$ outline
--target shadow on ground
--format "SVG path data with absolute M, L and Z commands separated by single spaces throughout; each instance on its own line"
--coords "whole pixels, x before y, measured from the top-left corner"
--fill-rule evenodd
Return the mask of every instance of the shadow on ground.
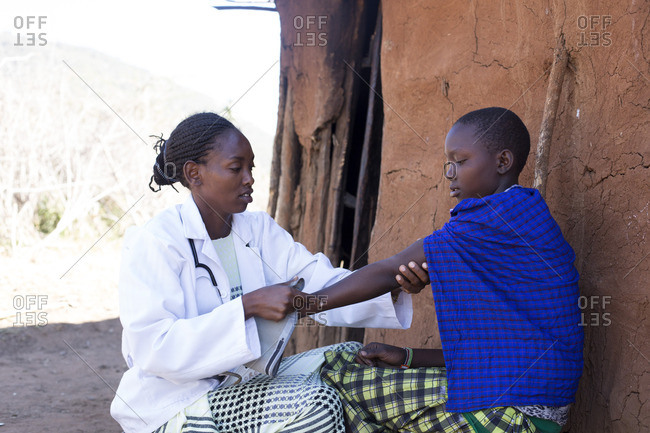
M 0 328 L 0 424 L 0 433 L 19 432 L 121 432 L 121 428 L 110 416 L 109 407 L 122 374 L 126 369 L 120 350 L 122 329 L 118 318 L 103 321 L 78 324 L 54 323 L 39 327 L 18 327 Z

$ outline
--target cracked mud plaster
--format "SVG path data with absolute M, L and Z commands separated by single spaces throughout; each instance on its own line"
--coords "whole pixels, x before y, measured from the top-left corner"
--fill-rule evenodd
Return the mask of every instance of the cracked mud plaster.
M 381 241 L 397 251 L 429 230 L 442 227 L 455 203 L 448 195 L 448 186 L 443 177 L 421 170 L 432 178 L 423 186 L 412 161 L 419 161 L 421 167 L 441 167 L 444 155 L 434 147 L 442 142 L 454 121 L 469 110 L 496 105 L 509 107 L 521 117 L 529 128 L 533 153 L 537 143 L 548 81 L 548 70 L 551 64 L 556 34 L 565 33 L 570 60 L 562 90 L 550 152 L 547 194 L 548 206 L 577 255 L 576 265 L 581 275 L 582 296 L 611 296 L 612 302 L 605 311 L 613 311 L 611 326 L 586 328 L 585 369 L 569 425 L 563 430 L 575 433 L 625 433 L 650 431 L 650 285 L 649 227 L 650 215 L 650 56 L 647 44 L 650 28 L 650 2 L 635 1 L 630 3 L 609 1 L 583 2 L 526 0 L 519 2 L 428 3 L 426 8 L 416 1 L 384 2 L 384 39 L 391 42 L 382 52 L 382 95 L 398 113 L 385 109 L 380 205 L 374 231 L 377 235 L 392 227 Z M 418 299 L 412 328 L 406 331 L 366 331 L 366 341 L 378 339 L 389 343 L 439 347 L 439 341 L 431 337 L 435 311 L 428 298 Z M 579 16 L 612 15 L 610 47 L 579 47 Z M 419 192 L 433 186 L 415 213 L 392 225 L 408 205 L 405 196 L 417 198 Z M 519 183 L 531 187 L 534 158 L 530 158 Z M 426 149 L 402 145 L 419 140 L 410 127 L 433 144 Z M 388 250 L 371 254 L 371 261 L 388 256 Z
M 384 258 L 443 225 L 456 201 L 449 197 L 448 182 L 442 177 L 443 145 L 447 131 L 458 117 L 474 109 L 496 105 L 512 108 L 528 126 L 534 153 L 539 133 L 556 35 L 564 34 L 571 57 L 560 96 L 555 128 L 550 148 L 547 199 L 551 211 L 577 256 L 576 264 L 581 276 L 582 296 L 611 296 L 612 325 L 586 328 L 585 368 L 567 432 L 625 433 L 650 431 L 648 397 L 650 393 L 650 306 L 650 262 L 648 236 L 650 200 L 650 70 L 648 45 L 650 2 L 528 0 L 500 2 L 427 2 L 409 0 L 383 2 L 383 43 L 381 55 L 381 77 L 384 108 L 380 192 L 372 242 L 381 238 L 377 248 L 370 252 L 370 262 Z M 334 71 L 346 58 L 314 60 L 318 52 L 309 52 L 287 72 L 293 81 L 297 131 L 303 142 L 340 111 L 340 95 L 343 69 Z M 408 331 L 366 330 L 366 342 L 374 340 L 403 345 L 440 347 L 431 291 L 417 297 L 413 326 Z M 611 47 L 580 46 L 579 16 L 611 15 Z M 343 16 L 352 16 L 355 2 L 277 1 L 279 9 L 291 6 L 291 16 L 325 13 L 318 8 L 339 7 Z M 328 32 L 328 53 L 337 56 L 343 51 L 331 49 L 337 43 L 350 44 L 344 37 L 337 41 L 335 28 L 344 21 L 329 13 L 331 28 Z M 523 186 L 532 186 L 533 156 L 519 179 Z M 282 31 L 293 31 L 290 19 Z

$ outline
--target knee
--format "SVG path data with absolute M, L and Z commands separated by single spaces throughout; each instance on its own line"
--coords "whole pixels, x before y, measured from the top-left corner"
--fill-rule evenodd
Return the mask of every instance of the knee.
M 325 401 L 334 400 L 338 401 L 339 397 L 336 389 L 328 385 L 323 383 L 324 384 L 314 385 L 311 386 L 312 390 L 311 391 L 315 397 L 319 400 Z
M 347 345 L 346 351 L 355 352 L 359 351 L 363 346 L 363 344 L 359 342 L 355 341 L 351 341 L 351 342 L 342 343 L 342 344 Z
M 302 405 L 301 412 L 298 418 L 301 425 L 308 423 L 312 428 L 308 431 L 315 431 L 340 432 L 344 431 L 344 417 L 343 406 L 335 389 L 323 384 L 316 385 L 314 384 L 302 389 L 306 398 L 301 399 Z
M 310 386 L 308 392 L 314 405 L 319 406 L 328 411 L 331 415 L 336 416 L 342 412 L 343 408 L 337 390 L 329 385 L 322 384 Z
M 339 343 L 325 347 L 327 351 L 340 352 L 346 351 L 349 352 L 356 352 L 364 346 L 360 342 L 352 341 L 347 342 Z

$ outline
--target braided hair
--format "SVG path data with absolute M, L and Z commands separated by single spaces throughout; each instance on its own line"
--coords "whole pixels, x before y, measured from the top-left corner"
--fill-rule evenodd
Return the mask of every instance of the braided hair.
M 490 152 L 495 153 L 505 149 L 509 150 L 513 153 L 514 159 L 513 169 L 517 175 L 522 171 L 526 163 L 530 150 L 530 138 L 529 133 L 526 127 L 519 117 L 513 112 L 507 109 L 499 107 L 491 107 L 473 111 L 466 114 L 457 120 L 456 124 L 461 124 L 473 127 L 479 142 L 487 148 Z
M 230 121 L 214 113 L 205 112 L 192 115 L 184 120 L 175 128 L 167 139 L 160 136 L 154 147 L 158 152 L 149 186 L 153 192 L 158 192 L 163 185 L 171 185 L 175 190 L 174 183 L 179 182 L 186 187 L 190 187 L 183 173 L 184 164 L 188 161 L 193 161 L 201 164 L 209 151 L 215 148 L 215 139 L 229 131 L 239 131 Z M 152 186 L 154 182 L 158 185 L 157 190 Z

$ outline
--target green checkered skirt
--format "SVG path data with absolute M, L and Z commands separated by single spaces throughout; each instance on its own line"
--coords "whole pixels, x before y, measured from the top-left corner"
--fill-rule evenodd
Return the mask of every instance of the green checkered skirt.
M 342 401 L 347 422 L 351 432 L 364 433 L 395 432 L 417 432 L 474 433 L 473 429 L 462 414 L 446 412 L 445 407 L 447 399 L 447 385 L 446 370 L 442 368 L 429 368 L 399 369 L 372 367 L 361 365 L 354 362 L 355 353 L 348 351 L 336 352 L 330 351 L 325 353 L 326 362 L 320 371 L 323 382 L 337 389 Z M 477 420 L 488 432 L 501 433 L 536 433 L 536 428 L 523 413 L 512 407 L 506 407 L 473 412 Z

